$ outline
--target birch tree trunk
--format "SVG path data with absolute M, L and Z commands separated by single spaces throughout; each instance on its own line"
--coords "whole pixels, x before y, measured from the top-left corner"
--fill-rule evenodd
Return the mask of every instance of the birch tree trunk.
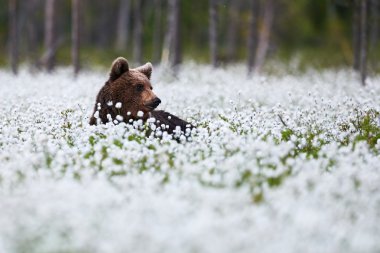
M 169 63 L 169 54 L 171 42 L 171 29 L 172 31 L 171 22 L 171 13 L 170 4 L 167 9 L 167 17 L 165 28 L 166 26 L 164 38 L 162 51 L 161 56 L 161 64 L 164 65 L 168 65 Z
M 134 35 L 133 54 L 134 62 L 141 64 L 142 62 L 142 42 L 143 44 L 142 35 L 142 31 L 143 27 L 142 20 L 142 0 L 137 0 L 136 2 L 135 0 L 134 17 L 135 22 L 134 27 Z
M 74 74 L 76 77 L 79 72 L 80 68 L 80 55 L 79 51 L 80 47 L 80 0 L 72 0 L 72 22 L 71 41 L 72 39 L 71 45 L 71 52 L 72 62 Z
M 119 12 L 118 17 L 117 27 L 116 48 L 117 50 L 121 51 L 125 51 L 127 48 L 128 39 L 129 31 L 129 23 L 130 17 L 129 19 L 130 11 L 130 0 L 120 0 Z
M 352 26 L 353 38 L 353 69 L 357 71 L 359 71 L 360 61 L 360 47 L 361 49 L 360 42 L 361 33 L 360 30 L 360 19 L 361 15 L 360 8 L 360 1 L 362 0 L 353 0 L 353 19 L 352 23 L 353 27 Z
M 180 34 L 180 30 L 179 32 L 180 24 L 179 16 L 180 12 L 180 0 L 169 0 L 168 12 L 167 31 L 162 54 L 162 64 L 170 64 L 172 68 L 176 68 L 181 62 L 181 57 Z
M 27 35 L 27 48 L 28 58 L 30 65 L 31 69 L 33 69 L 38 66 L 37 65 L 38 58 L 37 51 L 37 40 L 36 13 L 35 15 L 37 8 L 36 0 L 29 0 L 27 3 L 27 13 L 28 21 L 26 25 Z
M 360 9 L 360 70 L 361 82 L 363 86 L 366 84 L 367 70 L 367 0 L 361 0 Z
M 227 31 L 227 46 L 226 53 L 227 59 L 229 62 L 237 60 L 236 59 L 236 50 L 237 38 L 238 24 L 240 17 L 239 18 L 240 4 L 240 0 L 233 0 L 229 9 L 229 16 L 230 22 L 229 20 Z
M 216 68 L 218 64 L 217 55 L 217 0 L 209 0 L 209 37 L 210 55 L 211 63 L 214 68 Z
M 95 26 L 97 30 L 96 34 L 95 32 L 96 37 L 96 41 L 95 42 L 98 48 L 103 49 L 110 46 L 109 42 L 112 35 L 110 32 L 109 25 L 109 19 L 112 18 L 112 13 L 109 4 L 110 1 L 105 0 L 95 1 L 92 0 L 93 4 L 97 6 L 97 10 L 98 14 L 95 22 Z
M 251 75 L 254 69 L 255 65 L 256 52 L 257 48 L 258 34 L 258 26 L 259 6 L 259 0 L 251 0 L 251 12 L 250 10 L 251 16 L 249 28 L 248 47 L 248 74 Z
M 379 32 L 380 27 L 379 26 L 380 19 L 379 14 L 380 2 L 377 0 L 371 0 L 370 5 L 371 16 L 370 27 L 370 36 L 371 48 L 374 49 L 375 49 L 378 42 Z
M 154 3 L 155 12 L 154 13 L 154 20 L 153 39 L 153 51 L 152 58 L 154 63 L 158 62 L 161 54 L 161 28 L 162 8 L 162 4 L 161 0 L 155 0 Z
M 273 0 L 266 0 L 264 6 L 264 14 L 261 28 L 259 34 L 258 43 L 255 62 L 255 71 L 260 71 L 263 65 L 269 48 L 270 38 L 272 27 L 274 15 L 274 5 Z
M 180 13 L 180 0 L 172 0 L 170 1 L 172 12 L 172 28 L 173 26 L 171 38 L 172 38 L 172 46 L 171 52 L 172 50 L 171 65 L 174 67 L 178 66 L 181 62 L 181 57 L 180 36 L 180 19 L 179 21 Z
M 18 73 L 18 67 L 19 49 L 18 47 L 19 43 L 17 15 L 17 0 L 9 0 L 9 34 L 10 32 L 9 38 L 10 36 L 9 45 L 9 54 L 11 69 L 13 73 L 13 74 L 17 75 Z
M 46 0 L 45 5 L 45 28 L 44 38 L 45 56 L 43 60 L 43 62 L 45 66 L 47 71 L 50 72 L 54 69 L 55 59 L 55 33 L 54 29 L 55 25 L 55 0 Z

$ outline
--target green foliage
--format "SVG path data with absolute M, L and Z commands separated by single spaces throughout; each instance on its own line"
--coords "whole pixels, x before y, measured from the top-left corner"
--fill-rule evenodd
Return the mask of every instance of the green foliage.
M 51 168 L 51 165 L 53 161 L 53 157 L 49 153 L 45 152 L 45 159 L 47 168 Z
M 380 136 L 380 113 L 375 110 L 369 110 L 365 112 L 361 112 L 355 109 L 356 113 L 356 119 L 351 119 L 350 122 L 354 127 L 354 131 L 351 132 L 352 135 L 354 135 L 354 142 L 353 140 L 354 146 L 360 141 L 364 141 L 368 144 L 370 148 L 377 152 L 379 151 L 374 147 L 379 142 Z M 348 124 L 341 124 L 341 131 L 348 131 Z M 350 140 L 348 136 L 343 143 L 346 144 Z
M 289 141 L 291 136 L 294 134 L 293 130 L 292 130 L 288 128 L 284 130 L 281 133 L 281 140 L 284 141 Z
M 113 143 L 115 143 L 113 144 L 121 149 L 123 148 L 123 144 L 120 140 L 116 139 L 115 139 Z
M 71 121 L 70 120 L 71 114 L 75 111 L 72 109 L 67 109 L 61 112 L 61 116 L 62 116 L 64 121 L 61 127 L 64 131 L 64 137 L 67 143 L 70 147 L 73 147 L 75 145 L 74 140 L 74 139 L 70 134 L 70 130 L 71 130 L 73 125 Z
M 112 159 L 114 164 L 118 165 L 122 165 L 123 163 L 123 161 L 122 160 L 117 158 L 114 158 Z

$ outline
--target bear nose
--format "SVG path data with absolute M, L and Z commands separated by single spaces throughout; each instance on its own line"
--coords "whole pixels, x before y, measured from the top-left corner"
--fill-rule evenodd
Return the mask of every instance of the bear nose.
M 151 104 L 153 108 L 156 108 L 161 102 L 161 101 L 157 96 L 152 102 Z

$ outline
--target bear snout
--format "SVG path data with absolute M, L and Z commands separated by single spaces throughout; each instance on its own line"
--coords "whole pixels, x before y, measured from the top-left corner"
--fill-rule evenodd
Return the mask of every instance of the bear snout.
M 156 97 L 150 101 L 147 103 L 146 102 L 146 106 L 151 108 L 152 110 L 156 108 L 161 102 L 161 100 L 157 97 Z

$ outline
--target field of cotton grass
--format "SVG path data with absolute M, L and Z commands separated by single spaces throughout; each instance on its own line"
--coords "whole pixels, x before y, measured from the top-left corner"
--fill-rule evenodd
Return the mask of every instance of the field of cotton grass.
M 347 70 L 306 71 L 300 74 L 263 75 L 247 78 L 243 65 L 214 70 L 208 66 L 187 64 L 177 76 L 169 75 L 167 70 L 158 68 L 153 71 L 153 88 L 163 102 L 159 107 L 183 118 L 197 126 L 197 132 L 191 136 L 191 141 L 182 143 L 165 138 L 159 139 L 145 137 L 144 133 L 124 124 L 93 126 L 88 124 L 97 93 L 109 74 L 105 71 L 84 72 L 75 80 L 70 69 L 61 69 L 52 74 L 32 74 L 25 70 L 16 78 L 3 69 L 0 74 L 0 252 L 208 252 L 380 252 L 380 77 L 373 75 L 365 89 L 360 85 L 355 75 Z

